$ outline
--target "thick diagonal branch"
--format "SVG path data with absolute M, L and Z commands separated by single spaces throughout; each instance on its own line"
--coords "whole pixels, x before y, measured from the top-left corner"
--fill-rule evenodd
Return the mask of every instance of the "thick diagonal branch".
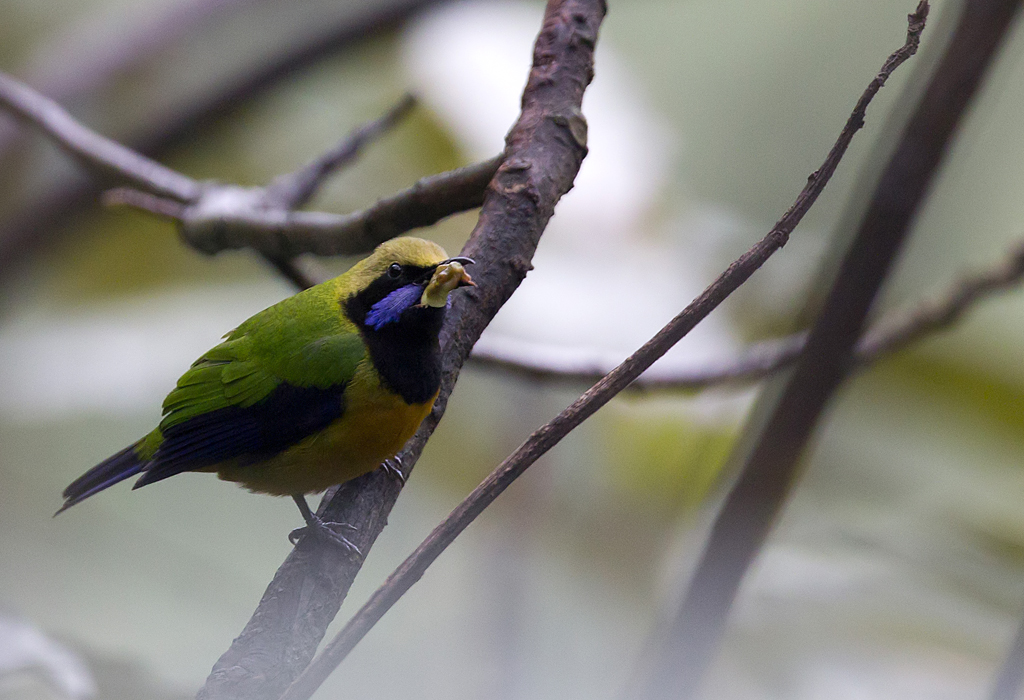
M 449 395 L 464 362 L 479 335 L 527 274 L 537 245 L 560 197 L 570 189 L 586 151 L 586 125 L 580 110 L 583 93 L 593 76 L 593 50 L 605 9 L 602 0 L 552 0 L 534 50 L 534 63 L 523 97 L 522 115 L 507 137 L 507 157 L 487 190 L 478 224 L 463 252 L 477 261 L 472 274 L 479 286 L 455 302 L 442 333 L 443 369 L 441 392 L 430 416 L 401 454 L 404 471 L 411 469 L 444 412 Z M 275 699 L 309 662 L 361 565 L 308 540 L 300 543 L 278 571 L 248 625 L 215 666 L 199 698 Z M 400 485 L 379 471 L 345 484 L 326 498 L 318 513 L 329 520 L 351 523 L 359 528 L 350 538 L 364 553 L 371 548 L 397 498 Z

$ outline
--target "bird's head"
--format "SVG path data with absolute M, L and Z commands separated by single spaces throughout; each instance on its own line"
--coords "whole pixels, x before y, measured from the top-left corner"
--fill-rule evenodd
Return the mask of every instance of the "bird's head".
M 408 312 L 418 316 L 431 310 L 442 310 L 447 306 L 449 293 L 459 287 L 475 285 L 464 266 L 475 262 L 469 258 L 463 257 L 450 258 L 442 248 L 433 242 L 411 237 L 401 237 L 383 243 L 368 257 L 352 268 L 349 273 L 355 290 L 346 305 L 350 317 L 358 324 L 378 331 L 389 325 L 403 320 Z

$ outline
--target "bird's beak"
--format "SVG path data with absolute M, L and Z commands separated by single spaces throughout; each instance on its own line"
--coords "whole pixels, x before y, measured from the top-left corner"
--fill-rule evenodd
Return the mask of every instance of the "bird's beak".
M 457 256 L 444 261 L 441 265 L 453 263 L 457 263 L 463 266 L 476 264 L 474 259 L 464 256 Z M 468 273 L 463 270 L 462 276 L 457 285 L 457 287 L 471 286 L 475 287 L 476 285 Z
M 472 259 L 464 257 L 455 257 L 438 264 L 425 288 L 420 301 L 424 305 L 439 308 L 446 305 L 449 293 L 456 288 L 466 286 L 476 286 L 469 274 L 464 268 L 463 264 L 475 264 Z

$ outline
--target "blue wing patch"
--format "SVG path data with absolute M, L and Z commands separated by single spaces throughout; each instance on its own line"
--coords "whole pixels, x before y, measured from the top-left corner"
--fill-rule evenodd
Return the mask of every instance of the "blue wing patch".
M 423 287 L 416 284 L 408 284 L 392 292 L 379 301 L 372 305 L 365 318 L 365 324 L 378 331 L 385 325 L 398 321 L 404 311 L 418 302 L 423 293 Z
M 163 439 L 153 459 L 133 488 L 138 488 L 185 471 L 200 469 L 228 460 L 238 460 L 243 464 L 251 464 L 273 456 L 328 426 L 344 414 L 344 385 L 322 389 L 314 387 L 298 387 L 282 382 L 266 398 L 248 407 L 232 406 L 208 412 L 169 427 L 163 431 Z

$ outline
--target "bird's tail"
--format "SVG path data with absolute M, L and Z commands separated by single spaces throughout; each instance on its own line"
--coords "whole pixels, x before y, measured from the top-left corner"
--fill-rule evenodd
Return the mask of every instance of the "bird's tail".
M 88 471 L 69 485 L 63 492 L 65 502 L 55 515 L 60 513 L 87 498 L 107 488 L 144 470 L 147 462 L 139 458 L 136 452 L 138 442 L 113 455 Z

